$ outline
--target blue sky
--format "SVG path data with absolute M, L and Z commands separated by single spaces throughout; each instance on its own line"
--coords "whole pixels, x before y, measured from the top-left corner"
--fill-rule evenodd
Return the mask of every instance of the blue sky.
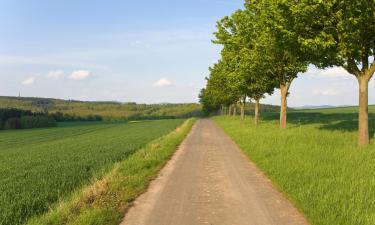
M 219 58 L 220 46 L 213 45 L 211 41 L 217 20 L 242 6 L 242 0 L 164 0 L 152 1 L 141 0 L 135 1 L 125 0 L 119 1 L 85 0 L 0 0 L 0 79 L 0 95 L 12 95 L 33 96 L 85 100 L 112 100 L 124 102 L 156 103 L 165 102 L 196 102 L 199 91 L 205 84 L 204 78 L 207 74 L 209 66 Z M 338 68 L 321 71 L 311 68 L 308 73 L 302 75 L 293 85 L 291 91 L 290 104 L 295 106 L 329 104 L 340 105 L 357 104 L 357 84 L 354 78 Z M 279 96 L 277 91 L 273 96 L 265 98 L 264 103 L 278 104 Z M 375 103 L 374 93 L 375 83 L 372 82 L 370 90 L 370 102 Z

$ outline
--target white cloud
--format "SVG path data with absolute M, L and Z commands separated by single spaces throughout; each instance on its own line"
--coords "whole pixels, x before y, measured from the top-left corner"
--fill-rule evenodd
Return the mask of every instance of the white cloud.
M 92 56 L 103 55 L 103 52 L 106 53 L 106 51 L 102 51 L 96 51 L 87 53 L 87 52 L 81 53 L 83 52 L 78 52 L 70 51 L 66 53 L 53 54 L 49 54 L 46 56 L 24 57 L 0 55 L 0 65 L 35 65 L 39 66 L 44 65 L 59 67 L 76 67 L 98 69 L 103 69 L 107 70 L 110 69 L 106 66 L 96 63 L 82 62 L 80 59 L 84 56 Z M 113 52 L 108 52 L 109 54 Z
M 328 89 L 326 90 L 314 90 L 313 93 L 314 95 L 327 96 L 335 96 L 339 95 L 339 92 L 333 89 Z
M 47 76 L 49 78 L 61 78 L 65 76 L 65 75 L 64 71 L 60 70 L 55 70 L 57 71 L 50 71 Z
M 130 46 L 133 47 L 138 47 L 142 45 L 143 43 L 141 41 L 138 40 L 130 42 Z
M 369 88 L 375 88 L 375 78 L 372 78 L 369 83 Z
M 77 80 L 82 80 L 87 78 L 91 76 L 91 73 L 89 71 L 85 70 L 79 70 L 72 72 L 69 76 L 68 78 L 70 79 Z
M 152 85 L 155 87 L 165 87 L 173 85 L 173 83 L 169 80 L 165 78 L 161 78 L 161 79 L 157 81 Z
M 33 85 L 35 83 L 36 79 L 36 77 L 30 77 L 22 81 L 22 85 L 27 85 L 25 86 Z
M 330 68 L 323 70 L 319 70 L 315 68 L 308 72 L 311 74 L 316 77 L 321 78 L 327 78 L 337 80 L 347 80 L 352 78 L 353 76 L 344 69 L 341 67 L 332 67 L 334 68 Z

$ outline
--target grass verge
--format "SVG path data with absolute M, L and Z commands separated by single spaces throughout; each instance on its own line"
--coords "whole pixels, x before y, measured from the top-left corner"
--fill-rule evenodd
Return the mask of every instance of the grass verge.
M 373 138 L 371 145 L 364 149 L 358 149 L 357 144 L 357 132 L 345 129 L 327 129 L 325 123 L 316 120 L 312 123 L 290 123 L 287 130 L 280 130 L 278 121 L 263 120 L 257 128 L 250 118 L 242 122 L 239 118 L 221 117 L 214 117 L 214 121 L 228 134 L 251 159 L 273 182 L 278 189 L 283 192 L 306 217 L 313 225 L 375 225 L 375 144 Z M 336 124 L 337 117 L 332 116 L 332 120 L 328 124 Z M 315 114 L 304 114 L 305 117 L 314 119 Z
M 84 188 L 74 193 L 68 200 L 61 202 L 55 206 L 46 214 L 36 218 L 31 219 L 27 225 L 38 225 L 42 224 L 49 225 L 106 225 L 119 224 L 124 214 L 131 204 L 134 199 L 144 192 L 151 181 L 170 158 L 189 132 L 195 122 L 195 119 L 189 119 L 174 131 L 169 134 L 149 143 L 147 146 L 139 150 L 122 162 L 116 163 L 112 170 L 102 178 L 96 181 L 91 185 Z

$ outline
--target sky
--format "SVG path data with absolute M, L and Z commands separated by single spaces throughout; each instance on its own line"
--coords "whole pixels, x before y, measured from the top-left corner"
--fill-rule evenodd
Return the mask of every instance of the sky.
M 0 0 L 0 96 L 6 96 L 43 97 L 95 101 L 109 101 L 151 103 L 167 103 L 198 102 L 199 90 L 205 86 L 205 78 L 208 74 L 208 67 L 219 59 L 221 47 L 211 43 L 215 29 L 216 21 L 242 7 L 244 0 L 160 0 L 156 1 L 144 0 L 52 0 Z M 356 105 L 358 100 L 357 82 L 354 77 L 348 74 L 342 68 L 332 68 L 325 70 L 319 70 L 311 66 L 308 72 L 302 75 L 292 84 L 289 102 L 290 106 L 317 105 Z M 276 90 L 274 95 L 266 97 L 262 102 L 272 104 L 279 104 L 279 92 Z M 375 81 L 370 82 L 370 103 L 375 103 Z

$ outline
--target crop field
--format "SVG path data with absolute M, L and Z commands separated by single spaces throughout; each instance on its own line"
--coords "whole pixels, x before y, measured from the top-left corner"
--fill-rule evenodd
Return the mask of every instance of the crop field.
M 130 123 L 82 123 L 72 126 L 68 124 L 55 128 L 18 131 L 0 131 L 0 181 L 0 224 L 11 225 L 23 224 L 31 217 L 35 216 L 47 211 L 52 204 L 64 199 L 72 192 L 108 171 L 114 163 L 123 160 L 151 141 L 168 133 L 181 124 L 183 120 L 165 120 L 161 121 Z
M 321 225 L 330 225 L 334 224 L 347 225 L 370 225 L 375 224 L 375 142 L 374 136 L 375 126 L 375 107 L 371 106 L 369 111 L 371 142 L 370 146 L 364 149 L 357 149 L 357 119 L 356 108 L 344 108 L 294 111 L 289 114 L 289 122 L 287 130 L 280 131 L 279 122 L 276 114 L 263 115 L 263 119 L 257 128 L 250 117 L 243 121 L 238 118 L 228 117 L 215 117 L 214 119 L 246 153 L 267 175 L 281 191 L 285 193 L 306 216 L 312 224 Z

